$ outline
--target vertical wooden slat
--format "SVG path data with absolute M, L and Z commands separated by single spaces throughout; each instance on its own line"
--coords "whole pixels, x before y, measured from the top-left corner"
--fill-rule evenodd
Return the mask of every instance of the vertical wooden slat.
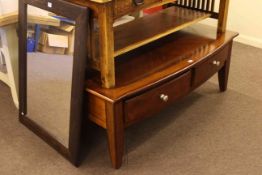
M 186 0 L 186 6 L 190 5 L 189 4 L 189 0 Z
M 206 7 L 206 11 L 210 11 L 210 0 L 207 0 Z
M 180 6 L 192 9 L 197 9 L 209 12 L 215 12 L 215 4 L 216 0 L 177 0 L 175 3 Z
M 183 0 L 182 5 L 185 6 L 186 4 L 186 0 Z
M 215 4 L 215 0 L 212 0 L 211 5 L 211 11 L 214 12 Z
M 202 2 L 201 9 L 204 10 L 205 10 L 205 8 L 206 0 L 202 0 Z
M 200 8 L 201 0 L 198 0 L 197 3 L 197 7 L 195 7 L 199 9 Z
M 196 6 L 196 1 L 198 0 L 193 0 L 193 4 L 192 5 L 194 9 Z
M 190 0 L 189 2 L 189 6 L 192 7 L 193 7 L 193 1 L 195 0 Z

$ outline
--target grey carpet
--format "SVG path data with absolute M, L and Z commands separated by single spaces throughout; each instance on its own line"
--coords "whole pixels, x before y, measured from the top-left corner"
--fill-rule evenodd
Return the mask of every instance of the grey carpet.
M 28 90 L 27 88 L 28 96 L 28 116 L 39 125 L 46 129 L 49 133 L 61 143 L 67 147 L 68 147 L 69 128 L 70 112 L 70 107 L 72 76 L 73 60 L 73 56 L 58 55 L 54 55 L 39 53 L 29 53 L 28 56 L 28 65 L 27 69 L 28 75 Z
M 233 50 L 231 71 L 228 91 L 224 93 L 219 93 L 216 76 L 179 103 L 151 118 L 128 129 L 126 137 L 127 153 L 122 168 L 118 170 L 112 170 L 108 155 L 105 132 L 99 130 L 95 133 L 97 137 L 91 146 L 80 168 L 75 168 L 55 151 L 17 121 L 17 112 L 12 102 L 9 89 L 0 82 L 0 175 L 7 175 L 92 175 L 108 174 L 141 175 L 158 175 L 162 174 L 181 175 L 262 175 L 262 169 L 262 66 L 262 50 L 241 44 L 235 43 Z

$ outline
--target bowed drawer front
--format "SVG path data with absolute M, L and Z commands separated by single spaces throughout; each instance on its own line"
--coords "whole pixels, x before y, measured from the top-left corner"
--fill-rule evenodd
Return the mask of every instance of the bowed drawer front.
M 206 81 L 216 73 L 223 67 L 228 56 L 229 51 L 229 47 L 227 46 L 223 48 L 217 53 L 214 54 L 216 55 L 211 55 L 207 60 L 200 64 L 201 65 L 196 66 L 195 71 L 194 85 L 195 87 L 200 85 L 204 82 Z
M 125 121 L 127 125 L 137 121 L 138 120 L 149 116 L 158 112 L 162 109 L 171 104 L 171 103 L 184 96 L 190 91 L 191 73 L 190 71 L 185 73 L 177 78 L 146 92 L 129 100 L 125 101 L 124 107 L 125 113 Z

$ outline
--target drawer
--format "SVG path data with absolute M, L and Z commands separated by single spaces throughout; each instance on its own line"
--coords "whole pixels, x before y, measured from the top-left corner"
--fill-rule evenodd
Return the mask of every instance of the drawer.
M 155 3 L 158 3 L 164 1 L 162 0 L 115 0 L 114 9 L 114 15 L 115 17 L 119 17 L 127 14 L 131 12 L 145 8 Z
M 166 83 L 146 92 L 129 100 L 125 101 L 124 107 L 125 113 L 125 121 L 127 125 L 133 123 L 138 120 L 149 116 L 156 113 L 178 99 L 186 95 L 190 91 L 191 79 L 191 72 L 187 72 L 179 77 Z
M 228 45 L 227 47 L 224 47 L 224 48 L 208 58 L 207 59 L 206 61 L 205 61 L 199 65 L 194 69 L 194 77 L 193 86 L 195 87 L 200 85 L 206 81 L 216 73 L 222 68 L 228 56 L 229 49 Z

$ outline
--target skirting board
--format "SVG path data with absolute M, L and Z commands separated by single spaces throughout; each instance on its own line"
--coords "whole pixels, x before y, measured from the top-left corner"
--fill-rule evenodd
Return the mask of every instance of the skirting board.
M 260 39 L 261 38 L 256 38 L 240 34 L 235 40 L 235 41 L 245 44 L 253 46 L 258 48 L 262 48 L 262 38 Z
M 262 37 L 258 38 L 260 37 L 249 36 L 251 35 L 246 35 L 241 32 L 241 29 L 236 28 L 232 28 L 230 24 L 230 21 L 228 21 L 228 25 L 227 30 L 235 31 L 240 33 L 241 34 L 237 37 L 236 37 L 234 41 L 235 41 L 248 45 L 259 48 L 262 48 Z M 205 20 L 200 22 L 202 24 L 215 27 L 217 26 L 217 21 L 213 19 L 211 19 L 209 18 Z

